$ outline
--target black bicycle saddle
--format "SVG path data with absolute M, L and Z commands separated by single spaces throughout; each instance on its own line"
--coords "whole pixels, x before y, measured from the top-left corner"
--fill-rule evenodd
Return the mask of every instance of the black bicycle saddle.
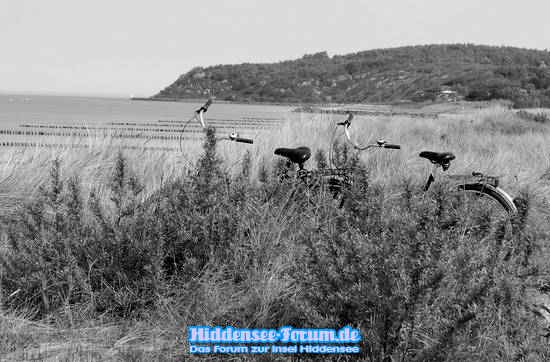
M 434 163 L 438 164 L 443 165 L 447 164 L 454 159 L 455 159 L 455 155 L 449 152 L 440 152 L 424 151 L 419 154 L 419 157 L 425 158 L 429 160 Z
M 307 147 L 303 146 L 294 149 L 288 148 L 277 148 L 274 153 L 281 156 L 288 158 L 292 162 L 300 164 L 305 163 L 309 159 L 311 155 L 311 150 Z

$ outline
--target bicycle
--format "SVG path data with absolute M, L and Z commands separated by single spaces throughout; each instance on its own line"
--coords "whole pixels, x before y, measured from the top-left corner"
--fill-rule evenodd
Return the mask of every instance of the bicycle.
M 305 185 L 308 190 L 317 191 L 322 187 L 327 186 L 337 203 L 339 208 L 343 206 L 345 198 L 344 187 L 351 184 L 349 172 L 349 169 L 345 168 L 330 167 L 326 169 L 314 170 L 309 171 L 304 168 L 304 163 L 311 157 L 311 150 L 307 147 L 299 147 L 294 149 L 286 148 L 280 148 L 276 149 L 275 153 L 287 158 L 289 162 L 297 164 L 299 168 L 295 175 L 296 178 L 302 181 L 302 185 Z M 194 112 L 194 116 L 187 121 L 180 132 L 179 141 L 180 152 L 187 159 L 182 149 L 182 137 L 188 124 L 193 120 L 197 120 L 205 131 L 207 127 L 203 115 L 213 103 L 211 98 L 207 102 Z M 249 144 L 253 144 L 253 140 L 249 138 L 243 138 L 237 132 L 232 132 L 226 137 L 218 137 L 215 141 L 222 141 L 226 140 Z M 398 145 L 390 145 L 385 143 L 385 141 L 379 140 L 377 144 L 371 147 L 400 148 Z M 279 181 L 283 181 L 283 179 L 290 179 L 290 175 L 286 174 L 280 177 Z
M 483 225 L 487 228 L 498 229 L 502 235 L 509 231 L 513 234 L 517 233 L 521 227 L 521 217 L 518 205 L 521 210 L 523 201 L 521 197 L 514 199 L 503 189 L 499 185 L 499 177 L 485 175 L 479 172 L 473 172 L 469 174 L 446 175 L 452 189 L 461 192 L 461 196 L 465 205 L 464 212 L 470 213 L 473 218 L 477 218 L 478 224 Z M 450 152 L 421 151 L 419 156 L 428 160 L 433 166 L 422 189 L 424 193 L 428 192 L 431 186 L 436 180 L 436 174 L 439 167 L 446 173 L 456 156 Z M 346 138 L 357 150 L 367 149 L 352 141 L 349 129 L 354 114 L 350 113 L 347 120 L 337 124 L 344 126 Z
M 486 218 L 489 226 L 511 227 L 513 232 L 518 231 L 518 208 L 516 204 L 520 202 L 519 198 L 514 199 L 503 189 L 499 187 L 499 178 L 495 176 L 487 176 L 477 172 L 467 175 L 445 175 L 451 182 L 451 188 L 461 192 L 463 201 L 467 205 L 466 211 Z M 320 178 L 325 179 L 335 199 L 340 199 L 340 209 L 344 204 L 345 196 L 345 187 L 351 186 L 350 177 L 346 170 L 330 168 L 314 172 L 306 170 L 303 165 L 309 158 L 311 154 L 309 148 L 304 146 L 293 149 L 283 148 L 275 149 L 275 154 L 285 157 L 291 162 L 298 164 L 299 168 L 295 176 L 305 184 L 311 183 L 311 179 Z M 422 190 L 426 194 L 436 179 L 437 168 L 441 168 L 444 172 L 448 170 L 452 161 L 456 158 L 454 154 L 447 152 L 422 151 L 418 156 L 428 160 L 432 163 L 433 167 L 430 171 L 426 182 Z M 379 148 L 400 149 L 399 145 L 389 144 L 383 139 L 378 140 L 375 144 L 360 145 L 352 140 L 350 128 L 354 115 L 350 112 L 348 117 L 345 121 L 336 123 L 336 127 L 342 126 L 348 143 L 352 145 L 355 150 L 362 151 L 378 147 Z

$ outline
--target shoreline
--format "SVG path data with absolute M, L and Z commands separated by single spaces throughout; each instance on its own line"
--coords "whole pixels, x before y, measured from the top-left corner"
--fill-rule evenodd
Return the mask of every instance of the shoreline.
M 136 101 L 167 102 L 202 103 L 205 103 L 208 99 L 212 99 L 214 102 L 219 103 L 241 105 L 255 105 L 278 106 L 296 107 L 297 111 L 301 111 L 314 108 L 320 110 L 332 112 L 339 112 L 344 108 L 348 110 L 353 109 L 359 112 L 366 111 L 378 111 L 383 110 L 388 111 L 399 110 L 420 111 L 425 108 L 436 106 L 455 106 L 459 104 L 463 105 L 468 104 L 472 105 L 479 102 L 451 102 L 429 103 L 405 102 L 399 101 L 384 103 L 325 103 L 303 102 L 294 103 L 292 102 L 275 102 L 239 101 L 219 100 L 215 98 L 156 98 L 133 97 L 129 100 Z
M 240 105 L 265 105 L 297 107 L 302 107 L 305 105 L 311 105 L 313 104 L 319 106 L 332 106 L 339 107 L 346 106 L 346 104 L 335 104 L 311 103 L 303 102 L 299 103 L 285 102 L 261 102 L 253 101 L 249 102 L 243 101 L 239 101 L 219 100 L 215 98 L 153 98 L 137 97 L 133 97 L 129 100 L 136 101 L 141 101 L 164 102 L 174 102 L 197 103 L 203 103 L 210 99 L 211 99 L 217 103 L 233 104 Z

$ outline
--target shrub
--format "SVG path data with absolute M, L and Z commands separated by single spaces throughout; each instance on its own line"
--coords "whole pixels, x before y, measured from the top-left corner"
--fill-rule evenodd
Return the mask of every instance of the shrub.
M 544 124 L 550 122 L 550 118 L 547 113 L 543 112 L 543 111 L 536 113 L 532 113 L 528 111 L 522 110 L 521 110 L 516 113 L 516 115 L 523 120 L 531 122 L 535 122 Z
M 401 197 L 389 198 L 381 188 L 364 181 L 352 191 L 351 204 L 344 215 L 336 215 L 328 209 L 307 217 L 298 241 L 305 246 L 302 261 L 296 269 L 294 278 L 299 285 L 303 317 L 301 328 L 339 328 L 348 325 L 361 330 L 360 356 L 367 360 L 451 360 L 467 358 L 481 359 L 488 349 L 501 360 L 507 355 L 501 351 L 498 340 L 506 341 L 514 353 L 523 353 L 524 348 L 513 330 L 518 323 L 531 332 L 535 330 L 535 323 L 522 313 L 523 293 L 522 279 L 510 277 L 518 263 L 524 263 L 526 254 L 508 261 L 500 260 L 509 241 L 503 242 L 502 235 L 484 230 L 471 231 L 472 220 L 467 218 L 458 195 L 450 195 L 442 189 L 423 198 L 418 197 L 406 187 Z
M 540 113 L 536 113 L 533 118 L 534 121 L 540 123 L 548 123 L 550 122 L 550 118 L 547 113 L 543 112 L 538 112 Z
M 5 271 L 2 282 L 2 289 L 13 296 L 5 302 L 8 307 L 18 308 L 23 307 L 34 310 L 39 317 L 51 313 L 55 313 L 66 307 L 77 306 L 79 311 L 87 315 L 109 311 L 125 316 L 137 308 L 148 304 L 155 290 L 156 279 L 154 274 L 155 256 L 154 240 L 148 238 L 143 212 L 146 205 L 139 201 L 140 186 L 136 179 L 128 175 L 124 157 L 120 154 L 117 158 L 113 176 L 110 182 L 109 202 L 102 202 L 95 192 L 90 193 L 87 204 L 83 201 L 77 176 L 62 181 L 59 161 L 53 163 L 48 184 L 40 189 L 37 197 L 12 218 L 7 227 L 7 232 L 10 249 L 8 256 L 1 261 Z

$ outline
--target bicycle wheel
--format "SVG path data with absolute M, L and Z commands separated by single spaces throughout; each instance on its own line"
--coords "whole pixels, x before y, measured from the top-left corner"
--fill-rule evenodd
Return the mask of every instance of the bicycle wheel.
M 504 240 L 510 239 L 516 231 L 515 225 L 515 221 L 518 211 L 511 197 L 503 190 L 497 187 L 490 185 L 475 183 L 477 184 L 469 184 L 459 185 L 458 188 L 462 193 L 463 204 L 466 220 L 468 233 L 474 233 L 481 238 L 490 237 L 495 240 L 500 246 Z
M 467 193 L 471 193 L 475 194 L 479 197 L 487 196 L 495 200 L 507 213 L 512 215 L 517 213 L 518 211 L 514 203 L 512 198 L 501 188 L 490 185 L 479 184 L 467 184 L 458 186 L 459 190 L 461 190 Z
M 344 188 L 345 182 L 335 177 L 331 177 L 326 181 L 328 190 L 333 199 L 333 203 L 336 207 L 340 209 L 344 206 L 346 198 L 346 194 Z
M 335 170 L 327 169 L 317 170 L 309 173 L 307 179 L 303 179 L 305 185 L 307 186 L 309 198 L 320 204 L 326 204 L 327 202 L 340 209 L 344 206 L 346 192 L 346 188 L 349 184 L 347 175 L 338 173 Z

